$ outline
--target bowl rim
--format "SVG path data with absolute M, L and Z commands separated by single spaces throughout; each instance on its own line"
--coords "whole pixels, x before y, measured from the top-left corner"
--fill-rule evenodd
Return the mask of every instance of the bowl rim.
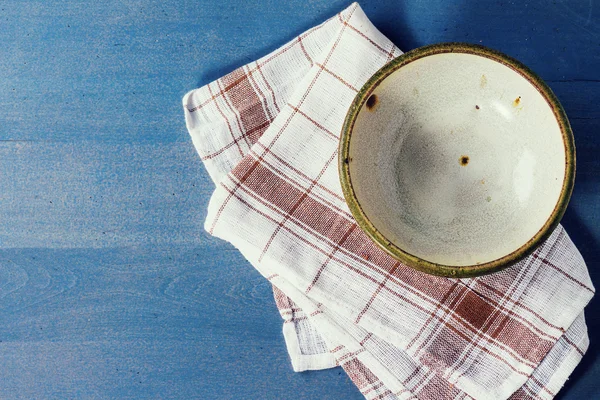
M 430 274 L 458 278 L 478 276 L 495 272 L 515 264 L 533 252 L 557 227 L 566 209 L 572 193 L 574 184 L 576 155 L 572 130 L 565 112 L 558 99 L 547 84 L 535 73 L 519 61 L 500 52 L 481 45 L 456 42 L 447 42 L 420 47 L 400 55 L 382 67 L 364 84 L 355 97 L 348 111 L 341 131 L 338 160 L 338 165 L 341 187 L 348 206 L 357 223 L 363 232 L 380 247 L 395 259 L 415 269 Z M 559 198 L 551 214 L 544 224 L 532 238 L 516 250 L 500 258 L 485 263 L 463 266 L 451 266 L 428 261 L 402 250 L 380 233 L 367 217 L 362 208 L 353 189 L 350 173 L 350 143 L 356 118 L 366 101 L 383 80 L 402 67 L 414 61 L 429 56 L 444 53 L 461 53 L 482 56 L 505 65 L 528 80 L 544 98 L 552 110 L 561 130 L 565 152 L 565 175 Z

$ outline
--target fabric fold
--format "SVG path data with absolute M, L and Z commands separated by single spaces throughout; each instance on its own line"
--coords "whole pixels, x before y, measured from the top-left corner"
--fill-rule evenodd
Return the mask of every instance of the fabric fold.
M 438 399 L 441 393 L 448 398 L 553 398 L 587 349 L 588 339 L 582 310 L 595 292 L 583 259 L 562 227 L 557 228 L 546 242 L 530 256 L 513 267 L 489 276 L 462 280 L 429 276 L 400 264 L 374 245 L 355 224 L 341 193 L 337 169 L 337 152 L 340 131 L 348 108 L 358 90 L 374 72 L 401 53 L 366 17 L 356 2 L 336 16 L 302 34 L 276 51 L 184 96 L 186 124 L 199 155 L 216 186 L 209 205 L 205 228 L 209 233 L 232 243 L 273 286 L 276 302 L 284 321 L 284 336 L 295 371 L 342 366 L 367 399 L 409 398 Z

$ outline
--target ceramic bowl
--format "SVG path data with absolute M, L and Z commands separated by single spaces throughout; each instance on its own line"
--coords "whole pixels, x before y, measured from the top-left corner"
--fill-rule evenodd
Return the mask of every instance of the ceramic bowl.
M 575 169 L 575 150 L 571 129 L 565 113 L 558 100 L 546 84 L 523 64 L 503 54 L 481 46 L 456 43 L 446 43 L 416 49 L 397 58 L 378 71 L 361 89 L 348 112 L 341 137 L 339 165 L 342 188 L 350 210 L 363 231 L 392 256 L 409 266 L 431 274 L 456 277 L 476 276 L 496 271 L 513 264 L 532 252 L 556 227 L 565 210 L 572 191 Z

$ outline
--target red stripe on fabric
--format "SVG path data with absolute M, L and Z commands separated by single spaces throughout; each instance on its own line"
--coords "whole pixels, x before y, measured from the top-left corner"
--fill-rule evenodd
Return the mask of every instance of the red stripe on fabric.
M 547 341 L 541 340 L 541 336 L 534 335 L 533 332 L 517 331 L 522 336 L 515 338 L 507 324 L 514 324 L 514 321 L 510 320 L 505 315 L 491 334 L 492 337 L 497 338 L 506 343 L 510 341 L 515 344 L 508 347 L 515 348 L 518 354 L 522 354 L 519 349 L 534 354 L 534 359 L 542 359 L 551 348 L 551 342 Z M 518 288 L 526 275 L 525 268 L 519 268 L 518 270 L 512 269 L 503 274 L 494 278 L 505 279 L 506 281 L 505 287 L 512 286 L 511 294 L 504 293 L 503 297 L 508 302 L 516 303 L 512 299 L 514 295 L 514 291 Z M 547 254 L 551 254 L 559 242 L 559 237 L 553 243 Z M 536 332 L 542 332 L 530 322 L 529 324 Z M 544 336 L 549 337 L 555 341 L 556 337 L 543 333 Z M 488 328 L 491 328 L 492 323 L 496 321 L 491 320 Z M 470 354 L 470 350 L 464 357 L 466 359 Z M 539 250 L 534 253 L 536 256 Z M 564 332 L 563 328 L 559 329 Z M 520 276 L 518 278 L 514 275 Z
M 361 341 L 359 344 L 362 346 L 373 336 L 373 333 L 369 332 Z
M 238 183 L 236 183 L 236 188 L 232 191 L 230 191 L 228 197 L 223 202 L 219 208 L 208 231 L 212 235 L 220 217 L 222 213 L 226 207 L 228 203 L 234 194 L 236 189 L 251 175 L 253 170 L 259 165 L 259 161 L 251 162 L 252 165 L 248 166 L 247 164 L 251 159 L 245 156 L 238 164 L 234 169 L 239 168 L 245 168 L 246 172 L 242 176 L 238 177 Z
M 478 330 L 471 328 L 472 335 L 467 335 L 460 333 L 464 341 L 453 341 L 452 346 L 452 350 L 450 351 L 437 343 L 442 336 L 441 332 L 445 332 L 448 328 L 455 329 L 449 322 L 444 319 L 441 320 L 441 324 L 435 325 L 431 329 L 431 325 L 432 318 L 439 318 L 437 315 L 438 310 L 442 310 L 441 304 L 446 304 L 447 308 L 452 312 L 456 312 L 455 306 L 469 293 L 467 286 L 459 286 L 455 281 L 453 287 L 448 293 L 438 307 L 433 311 L 425 324 L 423 324 L 415 338 L 411 341 L 411 345 L 417 341 L 426 329 L 429 331 L 429 335 L 425 338 L 414 352 L 415 354 L 419 354 L 422 349 L 426 349 L 425 359 L 428 360 L 429 354 L 432 353 L 437 355 L 438 351 L 445 356 L 444 361 L 449 367 L 455 364 L 461 365 L 459 361 L 462 354 L 472 351 L 473 347 L 479 348 L 479 346 L 473 346 L 474 343 L 478 343 Z M 435 363 L 439 363 L 436 358 Z M 461 347 L 457 346 L 460 342 Z
M 531 395 L 527 393 L 524 387 L 521 387 L 511 395 L 508 400 L 528 400 L 537 399 L 538 397 L 534 395 Z
M 391 276 L 395 271 L 401 264 L 397 262 L 389 273 L 387 273 L 385 277 L 380 284 L 369 300 L 365 306 L 360 312 L 357 317 L 354 324 L 358 324 L 363 315 L 365 314 L 377 296 L 383 288 Z
M 211 96 L 205 100 L 200 104 L 191 108 L 187 109 L 188 112 L 192 113 L 199 110 L 212 101 L 214 101 L 215 100 L 217 96 L 216 96 L 211 93 Z M 222 94 L 223 93 L 218 93 L 218 96 L 221 96 Z
M 280 157 L 265 146 L 260 141 L 256 145 L 262 148 L 265 155 L 268 154 L 277 160 L 281 164 L 306 180 L 311 181 L 310 177 Z M 341 209 L 326 199 L 319 197 L 320 201 L 322 201 L 337 212 L 342 213 L 349 218 L 352 218 L 351 214 L 345 210 Z M 300 183 L 290 178 L 289 175 L 285 174 L 277 168 L 271 163 L 263 159 L 263 163 L 283 176 L 285 176 L 296 185 L 301 187 Z M 315 186 L 339 200 L 344 201 L 344 198 L 318 182 Z M 248 153 L 258 158 L 259 154 L 252 150 Z
M 293 323 L 301 321 L 308 319 L 308 317 L 307 316 L 295 317 L 295 316 L 290 319 L 284 321 L 284 323 Z
M 490 305 L 478 296 L 476 292 L 466 292 L 460 299 L 456 306 L 455 312 L 460 315 L 468 315 L 464 313 L 477 316 L 478 320 L 471 320 L 471 325 L 478 329 L 471 341 L 477 342 L 489 336 L 497 342 L 505 345 L 504 349 L 524 360 L 525 364 L 533 368 L 541 361 L 552 347 L 553 342 L 542 339 L 532 331 L 522 325 L 519 321 L 511 319 L 507 314 L 501 312 L 502 304 L 495 308 L 487 309 Z M 469 348 L 456 363 L 460 365 L 471 356 L 473 348 Z M 513 288 L 514 291 L 520 282 L 516 282 Z M 465 313 L 460 312 L 461 307 L 465 307 Z M 521 280 L 526 274 L 521 274 Z M 502 318 L 498 324 L 497 318 Z M 458 376 L 464 376 L 464 372 Z M 508 297 L 512 296 L 511 292 Z
M 235 116 L 235 121 L 237 125 L 242 138 L 243 138 L 246 143 L 247 147 L 250 148 L 251 144 L 247 136 L 247 132 L 244 128 L 240 120 L 238 113 L 233 105 L 232 105 L 228 96 L 223 96 L 224 103 L 225 103 L 231 112 L 231 114 Z M 222 91 L 221 80 L 217 80 L 216 83 L 220 91 Z
M 467 395 L 459 389 L 453 384 L 439 375 L 435 373 L 430 373 L 425 377 L 430 378 L 424 385 L 422 381 L 417 384 L 422 386 L 418 391 L 418 397 L 425 399 L 450 399 L 465 398 L 458 396 Z
M 440 373 L 444 373 L 445 370 L 456 362 L 464 350 L 471 346 L 498 360 L 515 372 L 521 375 L 529 377 L 528 374 L 516 368 L 507 360 L 492 352 L 488 349 L 477 342 L 472 342 L 472 338 L 466 335 L 452 325 L 441 325 L 441 328 L 437 336 L 427 347 L 426 351 L 419 357 L 419 361 Z
M 392 42 L 391 47 L 391 48 L 386 59 L 386 64 L 390 62 L 392 60 L 394 52 L 396 49 L 395 45 Z
M 311 58 L 305 48 L 303 42 L 302 44 L 302 39 L 299 35 L 297 39 L 303 53 L 311 64 L 311 67 L 314 63 L 313 60 Z
M 313 180 L 309 177 L 305 175 L 305 179 L 310 182 L 315 184 L 311 192 L 310 197 L 332 209 L 337 213 L 345 215 L 349 221 L 352 218 L 350 213 L 342 209 L 341 208 L 322 196 L 315 193 L 314 188 L 318 188 L 330 194 L 322 184 Z M 303 183 L 296 180 L 286 174 L 269 161 L 263 158 L 262 165 L 270 169 L 274 173 L 286 177 L 288 183 L 302 192 L 304 191 L 303 187 Z M 251 150 L 249 154 L 258 157 L 257 153 Z M 274 154 L 269 150 L 267 150 L 263 153 Z M 293 171 L 293 167 L 289 169 Z
M 299 197 L 289 210 L 285 214 L 283 219 L 278 225 L 267 242 L 262 251 L 259 257 L 260 262 L 264 256 L 273 242 L 276 236 L 281 228 L 301 205 L 309 196 L 310 193 L 327 169 L 332 161 L 337 155 L 337 148 L 321 170 L 317 177 L 312 181 L 310 185 Z
M 366 394 L 379 389 L 383 387 L 385 385 L 381 382 L 378 382 L 370 387 L 370 388 L 360 392 L 366 396 Z
M 343 349 L 344 347 L 345 346 L 340 346 L 342 345 L 335 347 L 334 349 L 330 350 L 330 353 L 335 353 Z
M 227 94 L 224 98 L 230 100 L 233 106 L 239 115 L 240 128 L 245 134 L 245 136 L 249 142 L 249 147 L 258 141 L 258 139 L 267 128 L 270 123 L 270 121 L 265 112 L 260 98 L 251 83 L 247 74 L 246 75 L 241 68 L 222 78 L 224 84 L 228 85 L 233 81 L 237 81 L 237 84 L 230 90 L 226 92 Z
M 339 140 L 339 135 L 336 135 L 332 132 L 319 123 L 307 114 L 302 111 L 301 110 L 290 103 L 287 103 L 288 106 L 301 115 L 306 118 L 306 119 L 324 132 L 331 136 L 333 138 L 337 140 Z
M 366 349 L 362 348 L 354 352 L 350 352 L 345 354 L 338 358 L 337 357 L 337 361 L 341 364 L 343 361 L 344 360 L 348 358 L 353 357 L 362 353 L 366 351 Z
M 327 68 L 323 65 L 319 63 L 314 63 L 322 70 L 323 70 L 335 78 L 347 87 L 354 91 L 354 92 L 358 92 L 358 89 L 349 83 L 337 74 Z
M 203 161 L 209 160 L 218 156 L 231 147 L 237 145 L 239 140 L 241 140 L 241 138 L 236 138 L 236 139 L 220 149 L 215 152 L 205 156 L 202 156 L 201 159 Z
M 284 323 L 290 323 L 295 322 L 299 320 L 299 317 L 295 314 L 303 312 L 300 308 L 296 307 L 295 303 L 280 290 L 276 286 L 272 285 L 272 287 L 276 305 L 279 310 L 281 315 L 284 319 Z
M 595 290 L 593 290 L 587 286 L 558 267 L 548 260 L 544 258 L 540 257 L 536 255 L 533 255 L 533 257 L 540 259 L 541 262 L 549 266 L 563 275 L 567 278 L 580 286 L 593 294 Z
M 393 395 L 393 393 L 389 390 L 387 390 L 377 396 L 372 398 L 371 400 L 380 400 L 385 398 L 386 396 Z
M 485 320 L 484 318 L 478 319 L 476 323 L 471 324 L 479 328 L 473 340 L 477 341 L 484 338 L 485 333 L 503 343 L 512 339 L 502 340 L 500 336 L 503 333 L 508 331 L 509 325 L 514 323 L 507 313 L 500 313 L 500 308 L 504 309 L 508 299 L 512 299 L 515 293 L 520 286 L 527 274 L 525 269 L 520 269 L 512 272 L 518 276 L 505 284 L 506 292 L 499 302 L 496 303 L 495 310 L 482 310 L 481 307 L 492 307 L 490 303 L 483 298 L 476 292 L 467 292 L 455 308 L 456 313 L 462 314 L 457 310 L 461 307 L 466 308 L 466 311 L 472 315 L 486 315 Z M 525 348 L 528 354 L 531 353 L 531 347 L 536 348 L 547 342 L 536 336 L 536 342 Z M 473 348 L 471 348 L 458 361 L 459 366 L 472 355 Z M 508 345 L 511 350 L 526 360 L 527 357 L 520 354 L 518 350 L 512 350 L 516 347 Z M 466 373 L 466 370 L 458 376 L 461 377 Z M 523 330 L 516 332 L 525 334 Z M 498 318 L 502 320 L 497 323 Z M 534 332 L 529 331 L 531 335 Z M 495 329 L 491 330 L 494 325 Z
M 525 310 L 533 315 L 549 327 L 564 332 L 563 328 L 549 322 L 538 313 L 529 307 L 511 298 L 506 298 L 506 292 L 522 270 L 528 268 L 527 266 L 509 268 L 499 273 L 484 276 L 471 281 L 471 289 L 476 292 L 480 296 L 495 304 L 498 301 L 485 294 L 486 291 L 492 292 L 499 297 L 506 299 L 507 305 L 511 305 Z M 506 312 L 543 336 L 556 339 L 556 335 L 550 335 L 537 327 L 532 322 L 527 320 L 521 315 L 507 308 Z M 462 281 L 458 284 L 465 285 Z M 494 284 L 493 287 L 488 281 Z M 539 253 L 538 249 L 535 253 Z
M 416 367 L 406 379 L 402 382 L 404 384 L 402 385 L 408 386 L 408 383 L 416 376 L 422 371 L 423 367 L 419 365 L 416 366 Z M 423 382 L 419 382 L 420 385 Z
M 348 237 L 357 226 L 358 225 L 352 225 L 332 250 L 325 261 L 320 267 L 312 281 L 308 286 L 305 291 L 306 295 L 312 289 L 318 280 L 331 259 L 333 258 L 335 254 L 339 249 L 341 245 L 345 242 Z
M 346 21 L 342 22 L 352 30 L 357 33 L 366 40 L 379 50 L 383 52 L 384 54 L 388 54 L 388 52 L 382 47 L 366 35 L 361 31 L 347 22 Z
M 282 310 L 280 310 L 280 314 L 282 315 L 293 314 L 297 312 L 301 312 L 303 310 L 299 309 L 288 309 L 284 311 Z
M 295 305 L 292 300 L 283 293 L 277 286 L 273 285 L 271 285 L 273 290 L 273 292 L 277 307 L 280 309 L 292 309 Z
M 277 113 L 280 113 L 280 109 L 277 103 L 275 93 L 271 85 L 267 79 L 263 71 L 258 62 L 256 64 L 256 69 L 260 75 L 267 88 L 270 92 L 272 97 L 272 101 Z
M 527 311 L 544 323 L 549 327 L 559 330 L 564 333 L 564 328 L 558 326 L 551 323 L 545 319 L 540 315 L 529 307 L 517 301 L 510 299 L 508 303 L 515 306 Z M 521 315 L 507 308 L 507 313 L 523 322 L 540 334 L 550 337 L 555 338 L 555 336 L 550 335 L 536 327 L 534 324 L 527 320 Z M 477 280 L 476 283 L 477 286 L 482 286 L 489 290 L 494 292 L 501 297 L 505 295 L 492 286 L 486 283 L 481 280 Z M 482 297 L 490 301 L 495 303 L 497 301 L 486 295 L 479 291 L 473 289 Z
M 531 360 L 536 363 L 541 361 L 553 346 L 553 342 L 541 339 L 530 330 L 524 330 L 519 326 L 517 326 L 518 322 L 514 320 L 508 319 L 506 321 L 502 320 L 502 326 L 498 327 L 497 332 L 491 333 L 500 341 L 516 351 L 521 356 Z
M 579 348 L 576 344 L 567 337 L 565 336 L 563 336 L 564 340 L 569 344 L 583 357 L 585 353 L 584 352 L 584 351 Z
M 267 130 L 270 125 L 272 121 L 268 120 L 262 124 L 258 125 L 247 131 L 239 138 L 232 142 L 231 142 L 220 149 L 214 152 L 204 156 L 201 156 L 202 161 L 211 159 L 221 154 L 226 150 L 237 143 L 237 142 L 243 138 L 245 140 L 248 136 L 253 137 L 258 135 L 258 139 Z
M 266 97 L 264 93 L 261 89 L 253 75 L 253 74 L 248 72 L 247 75 L 253 87 L 258 94 L 258 96 L 260 99 L 262 105 L 267 114 L 268 119 L 270 122 L 274 119 L 274 115 L 272 114 L 270 109 L 266 101 Z
M 462 290 L 456 291 L 459 282 L 454 282 L 450 288 L 444 295 L 440 301 L 435 304 L 435 308 L 431 312 L 427 321 L 422 325 L 418 332 L 408 344 L 406 349 L 410 349 L 419 339 L 425 330 L 425 329 L 430 327 L 430 324 L 433 318 L 437 318 L 437 313 L 443 306 L 447 306 L 451 308 L 454 303 L 455 299 L 463 294 L 465 292 Z M 418 351 L 424 346 L 427 341 L 425 339 L 422 344 L 418 347 L 416 351 Z M 453 299 L 448 305 L 447 303 L 449 298 Z
M 293 206 L 304 193 L 279 177 L 257 161 L 253 165 L 255 170 L 252 179 L 243 187 L 262 199 L 284 215 L 289 215 Z M 305 203 L 296 208 L 296 212 L 293 217 L 308 227 L 330 240 L 333 246 L 347 232 L 354 222 L 336 212 L 332 212 L 330 208 L 310 197 L 306 197 Z M 238 181 L 246 175 L 242 168 L 232 170 L 232 174 Z M 362 242 L 368 246 L 375 246 L 370 242 Z M 376 251 L 382 252 L 378 248 Z
M 557 394 L 552 392 L 543 384 L 543 383 L 533 376 L 531 376 L 530 379 L 537 384 L 539 388 L 553 397 Z
M 242 156 L 244 156 L 244 152 L 242 150 L 240 145 L 239 144 L 239 139 L 235 136 L 228 119 L 227 118 L 216 101 L 215 100 L 215 105 L 220 114 L 224 120 L 225 120 L 229 130 L 231 136 L 234 142 L 237 146 L 240 154 Z M 208 84 L 207 87 L 212 97 L 212 90 Z
M 380 381 L 372 372 L 372 371 L 361 362 L 358 359 L 354 358 L 342 364 L 341 363 L 342 367 L 346 372 L 355 385 L 360 389 L 374 384 Z

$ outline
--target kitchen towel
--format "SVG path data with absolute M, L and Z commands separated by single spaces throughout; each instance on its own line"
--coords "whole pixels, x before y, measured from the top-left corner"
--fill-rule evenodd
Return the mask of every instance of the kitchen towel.
M 356 2 L 337 15 L 307 31 L 275 51 L 185 95 L 183 101 L 186 124 L 197 151 L 216 187 L 209 204 L 205 227 L 210 234 L 232 243 L 273 286 L 276 303 L 284 320 L 284 336 L 295 371 L 342 366 L 367 399 L 457 399 L 554 398 L 587 349 L 588 339 L 583 310 L 595 292 L 583 259 L 561 226 L 534 253 L 513 267 L 491 275 L 467 279 L 451 279 L 428 275 L 404 266 L 383 252 L 358 228 L 345 203 L 339 182 L 337 159 L 340 132 L 347 110 L 359 89 L 374 72 L 401 53 L 368 19 Z

